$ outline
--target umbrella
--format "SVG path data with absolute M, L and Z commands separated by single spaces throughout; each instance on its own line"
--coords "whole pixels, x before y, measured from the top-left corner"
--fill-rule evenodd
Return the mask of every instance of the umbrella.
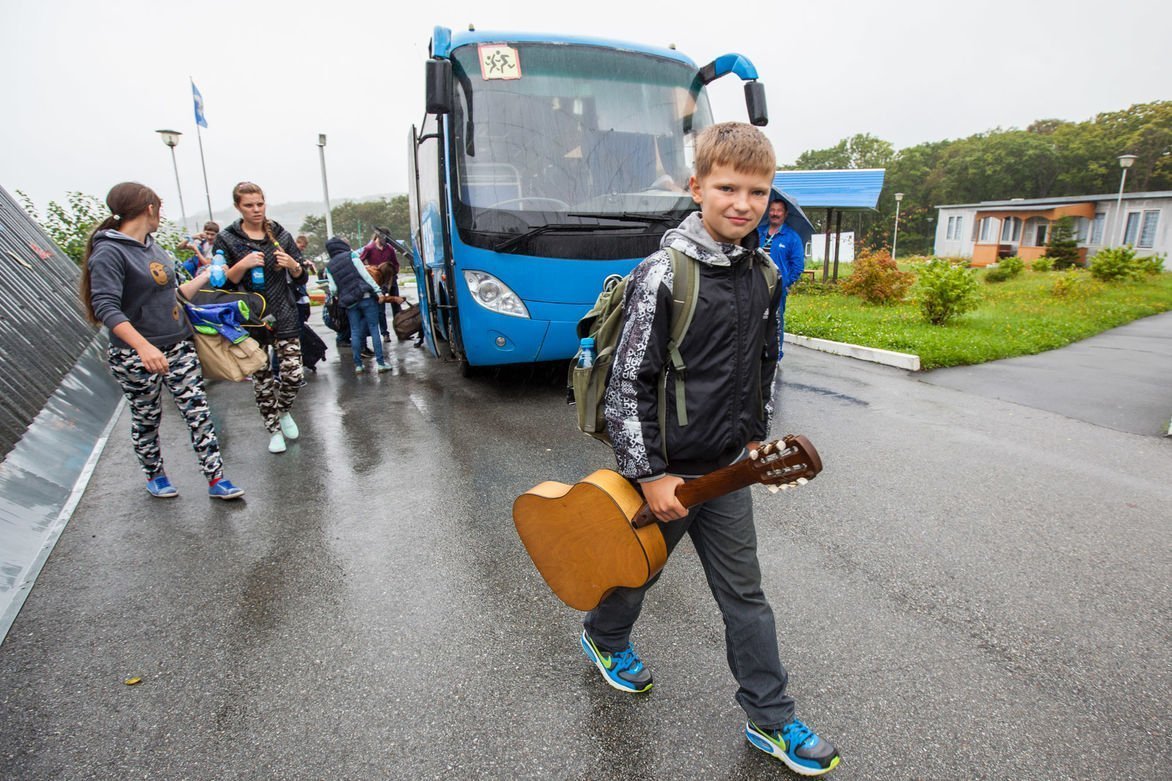
M 804 246 L 808 244 L 814 231 L 812 224 L 801 209 L 796 199 L 775 187 L 771 191 L 770 202 L 781 200 L 786 204 L 787 212 L 785 223 L 799 235 Z M 762 220 L 762 225 L 768 225 L 768 214 Z

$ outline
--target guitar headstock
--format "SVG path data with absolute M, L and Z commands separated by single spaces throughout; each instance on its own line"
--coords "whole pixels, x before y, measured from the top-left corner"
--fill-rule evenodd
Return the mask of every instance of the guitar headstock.
M 770 442 L 749 453 L 757 481 L 769 487 L 771 491 L 784 490 L 792 485 L 801 485 L 818 475 L 822 470 L 822 462 L 818 453 L 812 444 L 805 436 L 791 434 L 778 441 Z

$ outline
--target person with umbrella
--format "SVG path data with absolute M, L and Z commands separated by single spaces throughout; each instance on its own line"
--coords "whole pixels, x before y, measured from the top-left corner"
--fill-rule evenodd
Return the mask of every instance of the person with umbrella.
M 758 227 L 760 247 L 768 253 L 780 272 L 783 292 L 779 308 L 779 327 L 784 334 L 784 314 L 788 288 L 801 277 L 805 265 L 805 240 L 790 223 L 799 221 L 799 228 L 810 225 L 798 209 L 793 209 L 792 217 L 789 203 L 775 190 L 766 215 Z M 782 354 L 783 340 L 779 340 L 779 361 Z

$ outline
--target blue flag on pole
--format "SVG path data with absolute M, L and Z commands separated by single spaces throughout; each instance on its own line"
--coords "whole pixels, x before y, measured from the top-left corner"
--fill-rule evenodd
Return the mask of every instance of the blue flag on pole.
M 194 85 L 194 81 L 191 81 L 193 95 L 195 120 L 198 125 L 206 128 L 208 127 L 204 112 L 203 98 L 198 88 Z

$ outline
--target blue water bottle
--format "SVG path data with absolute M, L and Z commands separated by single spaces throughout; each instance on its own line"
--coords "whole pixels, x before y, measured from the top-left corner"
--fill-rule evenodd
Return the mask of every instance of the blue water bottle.
M 595 345 L 593 337 L 583 337 L 580 342 L 580 348 L 578 356 L 578 368 L 592 368 L 595 360 L 595 356 L 594 349 Z
M 217 250 L 213 257 L 210 268 L 210 284 L 216 288 L 223 288 L 227 282 L 226 273 L 227 262 L 223 250 Z
M 254 290 L 263 292 L 265 289 L 265 275 L 263 265 L 251 268 L 250 275 L 251 285 Z

